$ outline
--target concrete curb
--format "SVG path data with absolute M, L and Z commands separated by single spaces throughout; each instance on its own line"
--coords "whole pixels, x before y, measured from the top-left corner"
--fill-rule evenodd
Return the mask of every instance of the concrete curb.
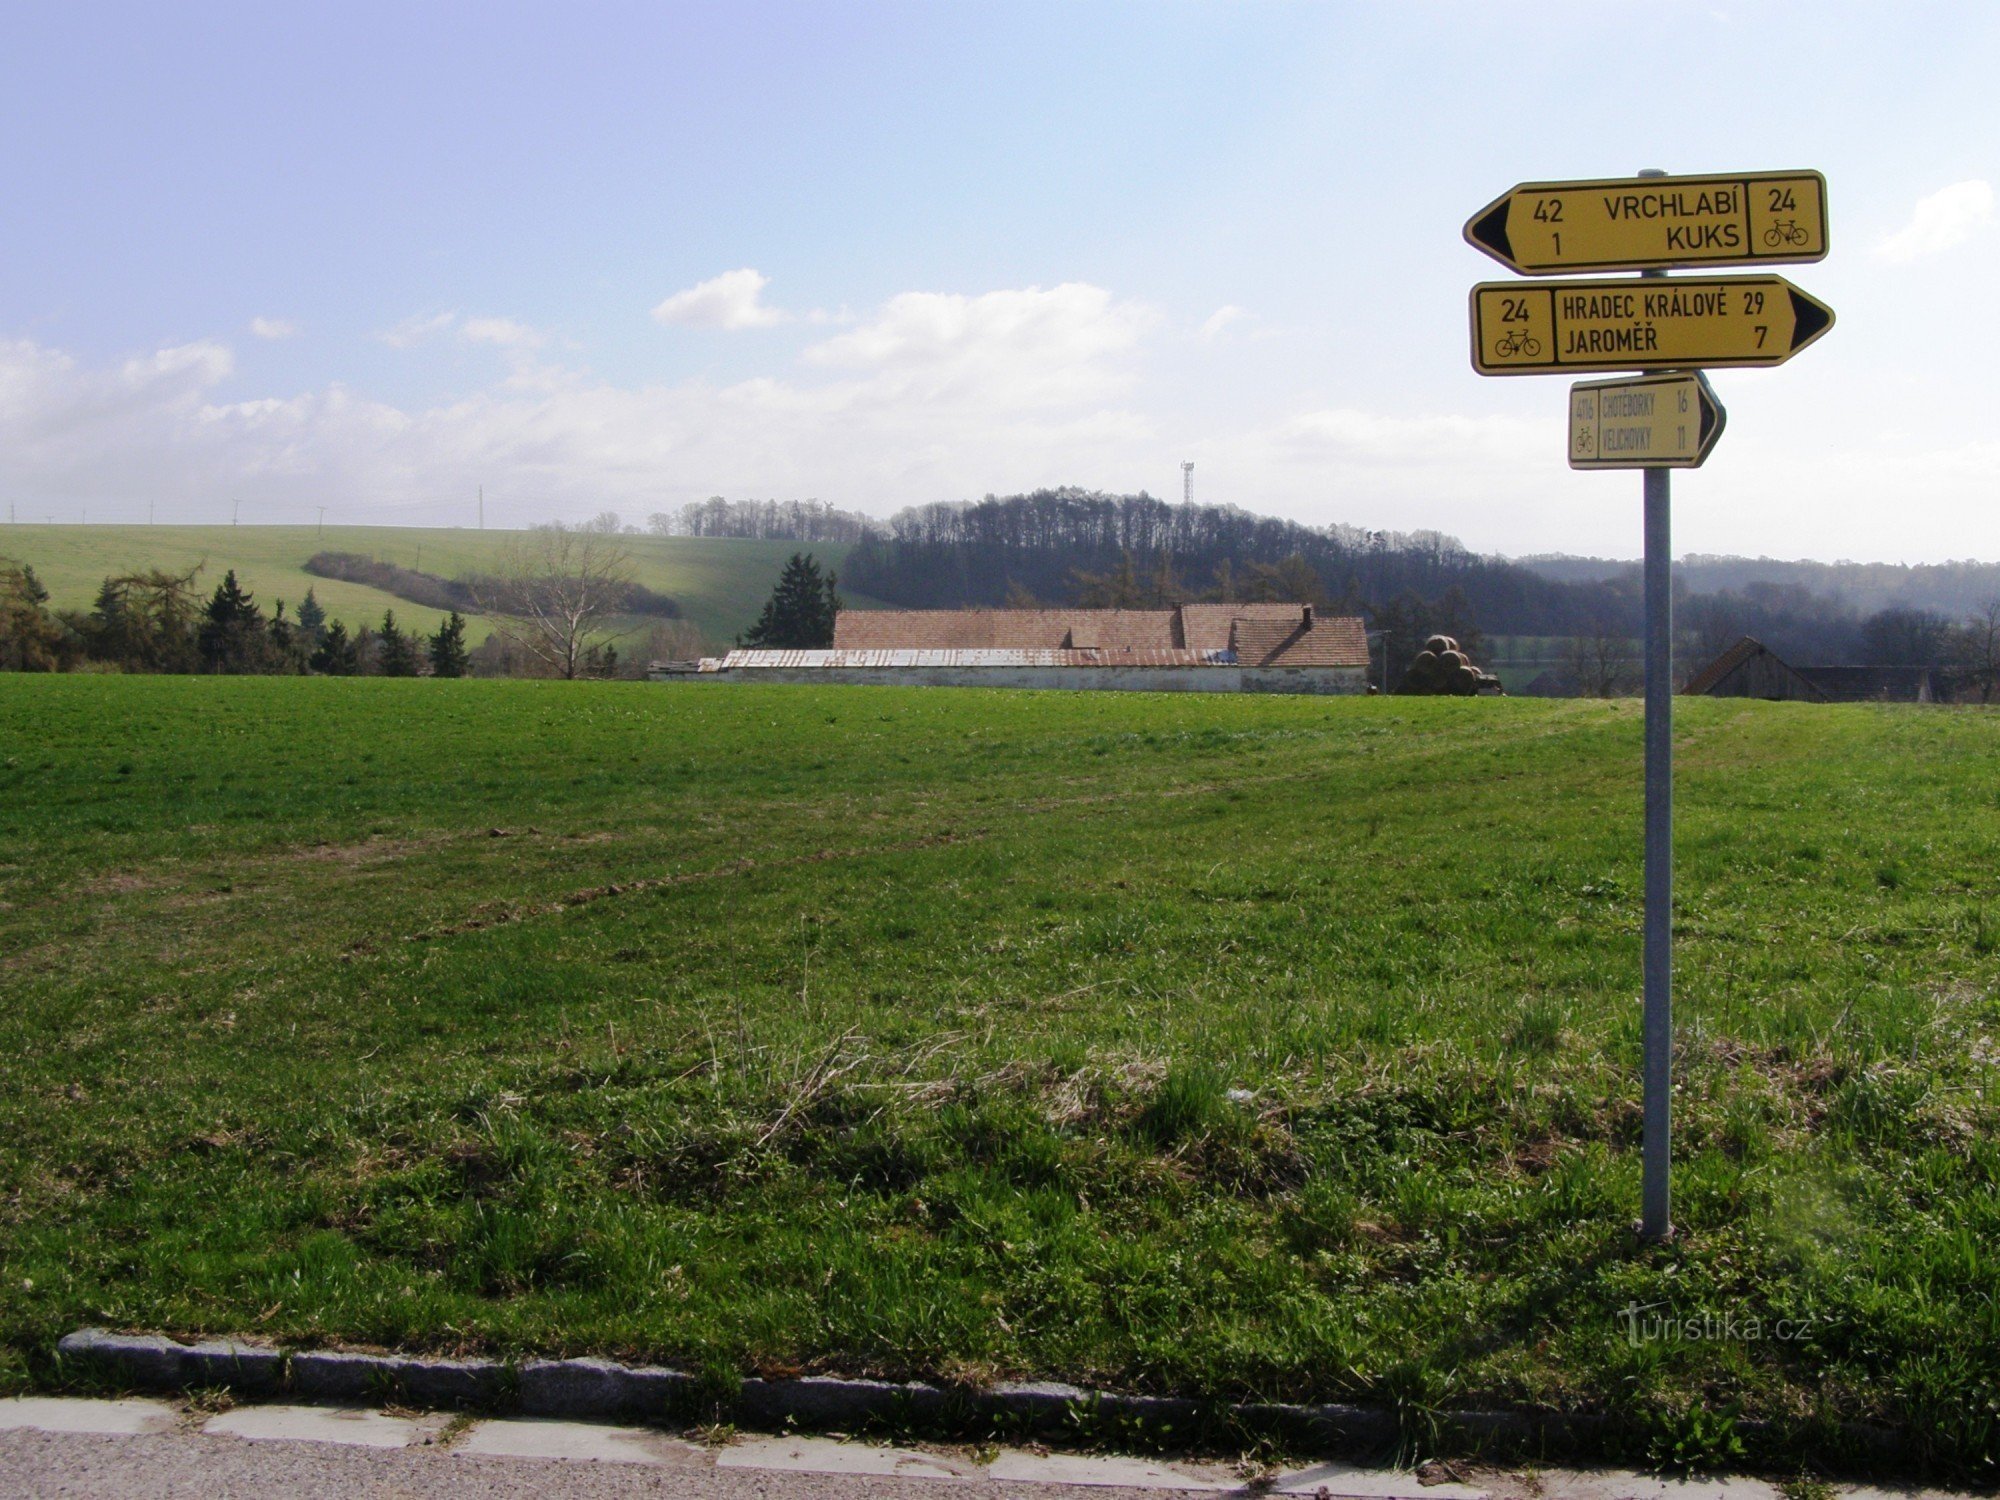
M 955 1390 L 923 1383 L 813 1377 L 773 1380 L 749 1378 L 729 1390 L 673 1369 L 588 1358 L 511 1362 L 325 1351 L 290 1351 L 228 1340 L 184 1344 L 166 1337 L 82 1329 L 61 1338 L 58 1357 L 137 1390 L 168 1392 L 225 1386 L 242 1394 L 350 1403 L 396 1401 L 418 1407 L 504 1411 L 528 1416 L 594 1419 L 731 1418 L 751 1428 L 842 1429 L 877 1420 L 905 1428 L 984 1422 L 1025 1434 L 1143 1427 L 1190 1436 L 1207 1418 L 1227 1417 L 1253 1430 L 1280 1436 L 1300 1449 L 1332 1456 L 1380 1452 L 1399 1440 L 1398 1418 L 1388 1409 L 1342 1404 L 1237 1403 L 1212 1407 L 1193 1400 L 1091 1391 L 1059 1383 L 1001 1383 L 982 1390 Z M 1496 1411 L 1438 1413 L 1435 1433 L 1469 1450 L 1544 1453 L 1598 1448 L 1613 1430 L 1604 1416 Z M 1903 1447 L 1898 1433 L 1855 1427 L 1845 1433 L 1859 1450 L 1889 1459 Z M 1745 1421 L 1738 1428 L 1746 1437 L 1763 1436 L 1769 1424 Z
M 531 1416 L 609 1419 L 685 1415 L 704 1407 L 754 1428 L 844 1428 L 879 1419 L 914 1427 L 962 1417 L 1040 1434 L 1095 1422 L 1187 1430 L 1216 1411 L 1190 1399 L 1099 1392 L 1052 1382 L 1001 1383 L 979 1391 L 960 1391 L 923 1383 L 831 1378 L 744 1379 L 733 1389 L 708 1390 L 695 1376 L 663 1367 L 630 1366 L 599 1358 L 536 1360 L 517 1365 L 489 1359 L 448 1359 L 335 1351 L 289 1351 L 228 1340 L 187 1344 L 159 1335 L 127 1335 L 83 1328 L 59 1340 L 59 1358 L 139 1390 L 163 1392 L 226 1386 L 242 1394 L 350 1403 L 392 1400 L 428 1408 L 505 1410 Z M 1382 1446 L 1396 1437 L 1391 1415 L 1362 1407 L 1247 1403 L 1224 1408 L 1231 1415 L 1323 1449 Z M 1496 1412 L 1475 1417 L 1481 1431 L 1531 1433 L 1527 1420 Z

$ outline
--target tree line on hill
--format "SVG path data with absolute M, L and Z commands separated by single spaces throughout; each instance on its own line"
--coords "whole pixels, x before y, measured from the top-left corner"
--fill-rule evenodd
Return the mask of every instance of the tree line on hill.
M 470 674 L 582 678 L 615 676 L 644 665 L 620 655 L 617 626 L 631 618 L 635 589 L 624 550 L 604 532 L 556 525 L 537 529 L 509 543 L 499 573 L 481 581 L 474 596 L 493 633 L 477 647 L 467 647 L 465 613 L 453 606 L 437 630 L 427 635 L 399 625 L 391 608 L 376 627 L 364 624 L 350 633 L 343 621 L 329 619 L 310 585 L 294 616 L 280 600 L 268 614 L 240 584 L 232 568 L 205 598 L 196 581 L 202 566 L 179 573 L 153 568 L 106 577 L 89 611 L 51 610 L 48 591 L 28 564 L 0 557 L 0 671 L 103 670 L 156 673 L 373 675 L 458 677 Z M 655 622 L 647 646 L 660 649 L 660 635 L 687 632 L 681 621 Z
M 1065 488 L 966 503 L 929 505 L 906 510 L 849 549 L 843 575 L 850 589 L 912 608 L 995 606 L 1032 599 L 1057 604 L 1156 608 L 1193 599 L 1244 600 L 1309 599 L 1373 615 L 1396 600 L 1439 601 L 1450 591 L 1491 632 L 1561 635 L 1586 627 L 1606 602 L 1602 589 L 1545 578 L 1502 559 L 1482 557 L 1439 531 L 1391 532 L 1334 524 L 1321 529 L 1224 506 L 1173 505 L 1146 494 L 1116 495 Z
M 1792 598 L 1794 589 L 1837 605 L 1858 619 L 1892 608 L 1927 610 L 1956 620 L 2000 596 L 2000 563 L 1965 560 L 1913 564 L 1810 561 L 1711 554 L 1690 554 L 1675 560 L 1675 572 L 1691 594 L 1747 594 L 1754 589 L 1782 588 Z M 1563 581 L 1598 581 L 1630 573 L 1637 562 L 1566 555 L 1540 555 L 1522 557 L 1516 561 L 1544 576 Z
M 267 614 L 229 569 L 205 601 L 195 583 L 199 568 L 178 574 L 155 568 L 105 578 L 89 611 L 50 611 L 47 593 L 30 566 L 0 559 L 0 669 L 18 671 L 110 670 L 158 674 L 464 676 L 472 670 L 463 617 L 455 611 L 429 635 L 399 626 L 392 610 L 385 611 L 379 627 L 361 626 L 351 634 L 340 620 L 330 620 L 310 587 L 294 616 L 282 600 Z
M 776 500 L 730 502 L 721 496 L 711 496 L 705 501 L 687 503 L 675 512 L 656 512 L 648 517 L 648 530 L 658 536 L 782 540 L 821 543 L 846 543 L 858 541 L 880 526 L 873 518 L 814 500 L 781 502 Z
M 1487 636 L 1553 637 L 1578 666 L 1592 658 L 1591 682 L 1625 691 L 1644 620 L 1640 569 L 1614 564 L 1574 569 L 1481 556 L 1439 531 L 1391 532 L 1337 524 L 1316 528 L 1223 506 L 1173 505 L 1146 494 L 1120 495 L 1067 488 L 906 509 L 853 544 L 844 563 L 843 579 L 852 590 L 910 608 L 1073 606 L 1152 609 L 1195 600 L 1311 602 L 1327 612 L 1362 615 L 1376 636 L 1382 671 L 1393 686 L 1430 634 L 1452 635 L 1475 658 Z M 1992 634 L 1990 604 L 1955 614 L 1902 603 L 1863 614 L 1843 597 L 1818 595 L 1799 582 L 1748 581 L 1697 592 L 1683 575 L 1676 582 L 1677 650 L 1684 664 L 1696 668 L 1747 634 L 1799 662 L 1932 665 L 1976 686 L 1994 670 L 1980 644 Z M 1979 564 L 1941 569 L 1955 585 L 1976 586 Z

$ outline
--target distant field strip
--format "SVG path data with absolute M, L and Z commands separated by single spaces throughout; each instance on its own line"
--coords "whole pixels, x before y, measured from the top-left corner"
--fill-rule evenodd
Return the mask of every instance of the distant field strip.
M 205 594 L 232 568 L 267 613 L 282 598 L 293 613 L 309 587 L 330 616 L 349 626 L 378 625 L 385 610 L 394 610 L 401 624 L 433 632 L 444 617 L 438 612 L 367 585 L 314 576 L 304 571 L 304 563 L 319 551 L 346 552 L 451 578 L 495 569 L 512 533 L 493 530 L 326 526 L 94 526 L 22 524 L 0 528 L 0 555 L 33 565 L 58 609 L 89 610 L 104 576 L 152 567 L 181 571 L 201 564 L 198 583 Z M 791 552 L 808 551 L 837 569 L 846 545 L 703 538 L 664 538 L 647 535 L 620 538 L 631 554 L 634 581 L 675 599 L 712 645 L 722 646 L 752 624 Z M 873 601 L 855 598 L 849 604 L 864 608 Z M 472 640 L 488 634 L 480 621 Z
M 1199 1396 L 1381 1401 L 1406 1414 L 1489 1403 L 1609 1414 L 1634 1458 L 1757 1416 L 1778 1463 L 1839 1450 L 1846 1421 L 1892 1423 L 1940 1467 L 1991 1465 L 2000 1352 L 2000 714 L 1696 700 L 1678 706 L 1677 1241 L 1637 1247 L 1641 716 L 1633 703 L 424 681 L 0 677 L 0 1377 L 21 1387 L 55 1384 L 54 1339 L 79 1324 L 499 1353 L 595 1353 L 733 1375 L 823 1371 L 973 1382 L 1021 1375 Z M 1631 1336 L 1629 1308 L 1786 1323 L 1799 1337 Z

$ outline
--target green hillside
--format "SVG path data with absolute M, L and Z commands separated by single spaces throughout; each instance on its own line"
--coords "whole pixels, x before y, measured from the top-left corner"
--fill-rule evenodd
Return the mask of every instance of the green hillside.
M 1740 1437 L 1761 1464 L 1853 1462 L 1856 1421 L 1899 1429 L 1916 1464 L 1995 1475 L 2000 1354 L 2000 712 L 1690 700 L 1680 708 L 1675 1240 L 1638 1243 L 1641 714 L 1633 703 L 422 680 L 0 676 L 0 1390 L 63 1383 L 53 1343 L 77 1325 L 502 1353 L 600 1354 L 697 1369 L 717 1392 L 737 1374 L 812 1371 L 973 1382 L 1028 1376 L 1190 1395 L 1386 1403 L 1421 1444 L 1437 1408 L 1533 1407 L 1594 1417 L 1621 1456 L 1693 1465 Z
M 0 528 L 0 554 L 31 564 L 50 591 L 55 608 L 88 609 L 105 575 L 153 566 L 177 571 L 203 563 L 202 584 L 209 587 L 230 567 L 265 608 L 282 599 L 295 608 L 310 585 L 331 616 L 353 626 L 377 622 L 392 607 L 400 621 L 431 631 L 440 620 L 439 613 L 363 585 L 312 577 L 302 570 L 307 559 L 320 550 L 351 552 L 446 576 L 493 567 L 512 533 L 494 530 L 359 527 L 22 525 Z M 675 598 L 712 646 L 723 646 L 753 622 L 789 554 L 804 549 L 837 566 L 848 550 L 845 544 L 633 536 L 620 539 L 632 553 L 636 581 Z M 470 633 L 475 642 L 487 633 L 475 623 Z M 874 601 L 850 599 L 857 608 Z

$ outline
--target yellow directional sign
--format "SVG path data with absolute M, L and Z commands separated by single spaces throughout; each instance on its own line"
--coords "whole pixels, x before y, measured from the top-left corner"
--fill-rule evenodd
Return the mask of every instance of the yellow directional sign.
M 1516 271 L 1531 276 L 1591 271 L 1819 261 L 1827 254 L 1826 184 L 1819 172 L 1798 171 L 1707 176 L 1669 176 L 1519 185 L 1478 212 L 1464 227 L 1466 241 Z
M 1780 365 L 1833 324 L 1833 311 L 1779 276 L 1581 280 L 1539 285 L 1516 282 L 1476 284 L 1470 293 L 1473 368 L 1486 375 L 1544 374 L 1594 370 L 1648 370 Z
M 1721 433 L 1727 415 L 1699 371 L 1576 384 L 1571 387 L 1569 461 L 1574 469 L 1697 468 L 1707 457 Z

